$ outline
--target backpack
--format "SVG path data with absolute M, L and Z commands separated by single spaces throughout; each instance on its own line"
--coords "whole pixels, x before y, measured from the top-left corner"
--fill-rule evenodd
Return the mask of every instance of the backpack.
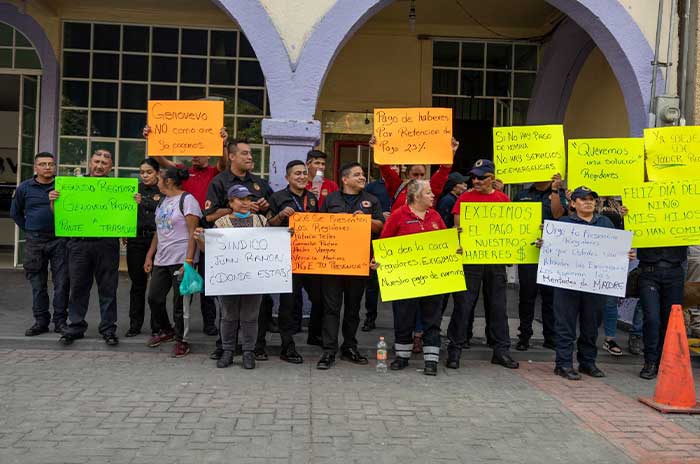
M 184 204 L 185 198 L 191 194 L 188 192 L 183 191 L 182 195 L 180 196 L 179 205 L 179 210 L 181 214 L 183 217 L 185 216 L 184 211 Z M 161 195 L 161 196 L 160 200 L 159 200 L 156 208 L 160 208 L 162 204 L 167 197 L 166 195 Z

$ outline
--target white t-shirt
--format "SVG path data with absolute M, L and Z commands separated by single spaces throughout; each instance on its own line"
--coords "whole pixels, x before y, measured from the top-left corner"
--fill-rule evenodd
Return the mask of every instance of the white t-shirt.
M 185 216 L 192 215 L 202 218 L 202 213 L 198 203 L 194 196 L 189 194 L 185 197 L 183 207 L 184 216 L 180 211 L 180 195 L 166 197 L 155 212 L 155 219 L 158 242 L 154 265 L 159 266 L 166 266 L 180 264 L 185 262 L 190 235 L 187 226 Z M 197 251 L 194 258 L 196 263 L 198 253 Z

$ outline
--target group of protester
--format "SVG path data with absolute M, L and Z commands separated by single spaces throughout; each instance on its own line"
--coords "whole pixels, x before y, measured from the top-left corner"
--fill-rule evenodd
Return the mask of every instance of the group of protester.
M 428 180 L 426 165 L 405 166 L 406 179 L 402 179 L 399 166 L 380 166 L 382 179 L 368 184 L 361 164 L 351 162 L 340 168 L 341 187 L 326 178 L 321 185 L 310 181 L 318 171 L 325 171 L 326 153 L 310 150 L 306 160 L 291 160 L 286 167 L 287 187 L 274 193 L 266 181 L 251 173 L 254 166 L 250 144 L 230 141 L 222 129 L 223 155 L 214 168 L 207 157 L 193 157 L 189 168 L 163 157 L 146 158 L 141 165 L 138 193 L 133 196 L 138 206 L 137 236 L 125 239 L 128 271 L 131 282 L 128 338 L 140 334 L 144 323 L 146 300 L 150 309 L 150 348 L 174 340 L 173 357 L 183 357 L 190 352 L 179 286 L 184 263 L 192 264 L 204 275 L 204 237 L 207 228 L 254 227 L 289 227 L 289 216 L 302 212 L 370 214 L 372 238 L 385 238 L 460 226 L 461 202 L 510 202 L 495 174 L 493 161 L 478 159 L 466 177 L 442 164 Z M 97 284 L 100 310 L 99 332 L 107 345 L 117 345 L 117 293 L 120 246 L 118 238 L 55 237 L 53 207 L 60 194 L 55 188 L 56 160 L 51 153 L 38 153 L 34 161 L 35 176 L 18 186 L 12 205 L 12 217 L 25 234 L 24 270 L 32 288 L 34 323 L 26 332 L 27 337 L 48 332 L 51 323 L 64 346 L 84 337 L 87 327 L 86 316 L 93 279 Z M 423 351 L 425 375 L 436 375 L 441 347 L 440 324 L 450 295 L 454 303 L 447 334 L 446 368 L 459 369 L 462 350 L 470 348 L 476 304 L 482 290 L 486 321 L 486 341 L 493 350 L 492 363 L 513 369 L 520 367 L 510 354 L 511 343 L 506 306 L 506 266 L 501 264 L 463 265 L 467 291 L 396 301 L 393 305 L 395 359 L 391 364 L 392 371 L 407 368 L 412 352 Z M 366 318 L 361 330 L 374 330 L 379 289 L 375 270 L 382 264 L 372 260 L 368 277 L 339 275 L 293 275 L 293 293 L 280 295 L 278 325 L 282 342 L 281 359 L 291 363 L 303 363 L 292 336 L 301 330 L 304 290 L 312 304 L 307 343 L 323 348 L 317 367 L 325 370 L 334 366 L 336 355 L 355 364 L 368 364 L 368 358 L 358 350 L 356 334 L 360 324 L 360 304 L 365 295 Z M 520 326 L 516 350 L 529 350 L 538 292 L 541 298 L 544 347 L 556 350 L 556 374 L 573 381 L 580 378 L 579 372 L 595 377 L 605 376 L 596 365 L 598 327 L 605 322 L 605 347 L 611 354 L 623 354 L 614 340 L 618 299 L 536 284 L 537 264 L 518 265 Z M 656 376 L 671 304 L 681 304 L 688 257 L 688 247 L 638 249 L 640 309 L 635 318 L 635 336 L 642 335 L 645 361 L 640 376 L 649 380 Z M 201 293 L 201 305 L 204 333 L 219 336 L 211 356 L 221 368 L 230 366 L 240 345 L 243 368 L 254 369 L 256 361 L 267 360 L 266 335 L 271 324 L 273 301 L 270 295 L 237 295 L 210 298 Z M 583 185 L 566 191 L 558 174 L 551 181 L 535 183 L 519 192 L 513 201 L 541 202 L 543 218 L 599 227 L 622 228 L 626 209 L 610 198 L 603 199 Z M 90 158 L 87 176 L 108 177 L 114 163 L 110 152 L 98 149 Z M 49 312 L 48 269 L 53 279 L 53 315 Z M 573 365 L 574 343 L 578 343 L 578 372 Z M 172 323 L 167 310 L 168 294 L 172 292 Z M 453 139 L 454 152 L 460 144 Z

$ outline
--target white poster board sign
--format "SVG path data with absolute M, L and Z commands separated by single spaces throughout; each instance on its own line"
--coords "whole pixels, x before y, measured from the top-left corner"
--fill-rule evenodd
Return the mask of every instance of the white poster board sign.
M 544 224 L 537 279 L 536 283 L 555 287 L 611 296 L 624 297 L 625 293 L 629 263 L 628 255 L 632 241 L 632 233 L 628 231 L 546 220 Z
M 287 228 L 223 228 L 223 229 L 205 229 L 205 292 L 207 296 L 253 294 L 292 293 L 291 251 L 290 234 Z

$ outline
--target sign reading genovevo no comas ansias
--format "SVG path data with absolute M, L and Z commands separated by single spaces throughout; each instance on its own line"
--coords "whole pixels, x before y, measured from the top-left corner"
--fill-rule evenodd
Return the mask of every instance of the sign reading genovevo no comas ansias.
M 374 134 L 376 141 L 374 147 L 374 162 L 381 165 L 402 164 L 452 164 L 453 160 L 452 145 L 452 108 L 400 108 L 396 109 L 374 109 Z
M 222 156 L 222 140 L 220 134 L 224 122 L 223 118 L 224 110 L 222 101 L 148 101 L 148 124 L 151 129 L 148 139 L 148 156 Z

